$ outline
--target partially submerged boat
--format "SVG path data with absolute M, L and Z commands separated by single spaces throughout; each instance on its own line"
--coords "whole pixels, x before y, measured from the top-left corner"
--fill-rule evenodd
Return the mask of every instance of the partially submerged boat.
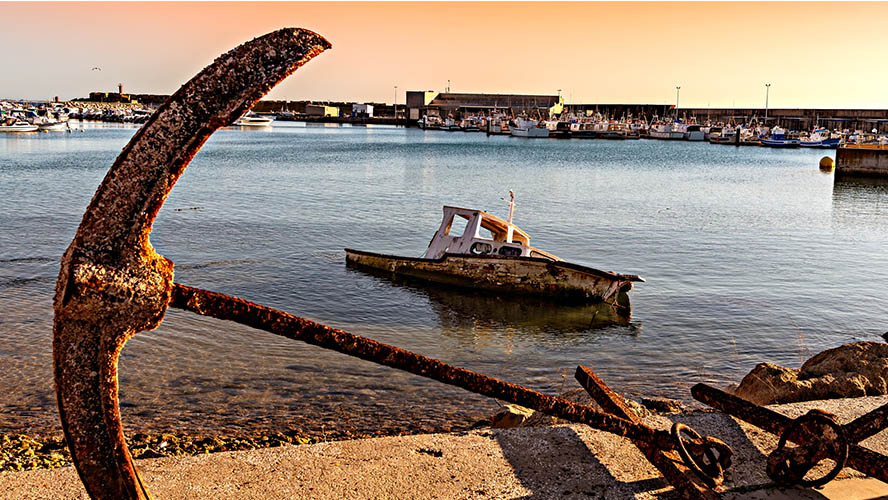
M 443 206 L 443 219 L 422 258 L 397 256 L 346 248 L 346 264 L 390 272 L 396 275 L 499 293 L 522 294 L 547 297 L 564 301 L 583 303 L 606 302 L 629 313 L 629 299 L 627 293 L 633 288 L 633 282 L 644 281 L 640 276 L 614 273 L 567 262 L 552 254 L 529 245 L 530 236 L 512 223 L 513 202 L 511 202 L 509 219 L 505 220 L 483 211 L 449 206 Z M 462 234 L 454 234 L 454 220 L 458 218 L 466 221 Z

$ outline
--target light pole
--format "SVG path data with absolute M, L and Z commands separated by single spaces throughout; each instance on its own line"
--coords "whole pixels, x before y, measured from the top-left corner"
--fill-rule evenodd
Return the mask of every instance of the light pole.
M 768 111 L 769 90 L 769 89 L 771 85 L 770 83 L 766 83 L 765 85 L 766 89 L 766 96 L 765 117 L 765 125 L 767 125 Z
M 394 87 L 394 102 L 393 109 L 394 109 L 393 113 L 395 118 L 397 118 L 397 91 L 398 87 L 396 84 Z
M 680 86 L 676 86 L 676 109 L 675 114 L 676 112 L 676 118 L 678 115 L 679 100 L 680 94 Z

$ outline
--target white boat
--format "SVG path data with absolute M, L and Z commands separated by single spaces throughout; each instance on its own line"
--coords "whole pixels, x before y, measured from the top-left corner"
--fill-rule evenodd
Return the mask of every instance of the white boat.
M 547 137 L 560 138 L 569 138 L 571 135 L 571 123 L 567 121 L 556 119 L 543 121 L 545 127 L 549 132 Z
M 545 138 L 549 137 L 549 132 L 548 128 L 540 127 L 537 121 L 522 119 L 524 118 L 518 118 L 515 125 L 511 127 L 511 135 L 516 137 L 539 138 Z
M 659 122 L 652 125 L 650 129 L 649 136 L 652 138 L 664 140 L 677 140 L 684 139 L 684 133 L 676 124 Z
M 433 115 L 423 115 L 422 119 L 418 120 L 418 127 L 424 130 L 431 129 L 439 129 L 442 124 L 440 117 Z
M 257 115 L 249 112 L 234 122 L 234 126 L 249 127 L 267 127 L 272 125 L 273 118 L 265 116 Z
M 37 124 L 39 131 L 66 131 L 70 129 L 67 121 L 50 120 L 46 120 L 42 122 Z
M 711 127 L 710 131 L 709 142 L 712 144 L 737 144 L 739 138 L 736 134 L 736 130 L 732 127 L 728 126 L 721 127 L 715 126 L 717 127 Z
M 600 270 L 566 262 L 556 256 L 529 245 L 530 236 L 512 223 L 513 202 L 510 202 L 510 215 L 507 221 L 483 211 L 449 206 L 443 206 L 443 218 L 423 257 L 401 257 L 346 248 L 346 264 L 391 273 L 395 275 L 475 289 L 481 289 L 506 294 L 523 294 L 541 296 L 561 301 L 596 303 L 603 302 L 628 311 L 629 299 L 627 293 L 633 288 L 633 282 L 644 281 L 640 276 L 619 274 Z M 455 219 L 464 221 L 465 225 L 459 231 L 454 223 Z
M 459 124 L 455 122 L 452 118 L 446 118 L 440 126 L 440 130 L 449 131 L 461 131 Z
M 510 127 L 507 118 L 503 117 L 492 117 L 487 119 L 487 133 L 493 135 L 510 135 Z
M 703 125 L 697 124 L 689 124 L 686 128 L 684 135 L 685 139 L 689 141 L 704 141 L 705 137 L 705 133 L 703 129 Z
M 23 132 L 33 132 L 38 130 L 38 127 L 27 122 L 16 118 L 9 118 L 0 123 L 0 132 L 14 133 Z

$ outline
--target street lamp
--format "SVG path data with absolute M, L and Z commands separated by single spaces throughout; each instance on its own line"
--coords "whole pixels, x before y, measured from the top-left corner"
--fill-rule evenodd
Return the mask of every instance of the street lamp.
M 676 117 L 678 114 L 679 101 L 680 91 L 681 86 L 676 86 Z
M 397 118 L 397 91 L 398 87 L 396 84 L 394 87 L 394 98 L 393 113 L 395 118 Z
M 769 91 L 769 87 L 771 86 L 770 82 L 765 84 L 766 90 L 766 96 L 765 117 L 765 122 L 767 122 L 768 114 L 768 109 Z

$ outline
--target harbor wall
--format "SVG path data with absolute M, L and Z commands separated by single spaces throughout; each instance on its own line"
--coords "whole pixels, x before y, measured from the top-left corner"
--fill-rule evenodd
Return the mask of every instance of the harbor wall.
M 844 177 L 856 177 L 881 178 L 888 179 L 888 149 L 862 148 L 850 148 L 842 147 L 837 150 L 835 177 L 837 179 Z

